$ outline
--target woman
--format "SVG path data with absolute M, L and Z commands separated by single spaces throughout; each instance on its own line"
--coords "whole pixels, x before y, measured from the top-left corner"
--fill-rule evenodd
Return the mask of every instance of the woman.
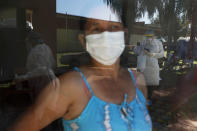
M 111 22 L 102 20 L 90 19 L 85 23 L 85 33 L 79 35 L 79 40 L 83 46 L 91 56 L 91 64 L 87 66 L 83 66 L 61 76 L 46 87 L 46 89 L 42 92 L 35 105 L 30 108 L 17 123 L 13 126 L 12 131 L 38 131 L 53 121 L 62 117 L 63 126 L 66 131 L 74 130 L 89 131 L 95 130 L 100 131 L 104 130 L 111 131 L 125 131 L 129 130 L 138 131 L 147 131 L 152 129 L 151 121 L 145 105 L 146 89 L 143 76 L 140 74 L 127 69 L 120 66 L 120 57 L 125 47 L 124 42 L 125 30 L 123 26 L 120 22 Z M 134 77 L 135 75 L 137 79 L 137 83 Z

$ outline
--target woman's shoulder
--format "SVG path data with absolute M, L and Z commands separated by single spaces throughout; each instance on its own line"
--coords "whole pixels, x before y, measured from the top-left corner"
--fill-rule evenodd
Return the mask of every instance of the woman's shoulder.
M 84 91 L 83 86 L 84 88 L 83 80 L 80 75 L 79 72 L 72 70 L 74 71 L 70 71 L 66 73 L 65 73 L 58 77 L 60 88 L 59 94 L 63 94 L 65 99 L 69 100 L 75 103 L 76 103 L 76 100 L 79 100 L 79 97 L 84 96 Z
M 67 88 L 71 87 L 73 89 L 77 89 L 83 85 L 84 85 L 83 83 L 83 79 L 86 77 L 87 77 L 88 73 L 88 70 L 84 67 L 80 67 L 78 68 L 74 68 L 70 71 L 63 74 L 64 75 L 59 76 L 60 84 L 63 85 L 63 88 Z M 84 76 L 84 78 L 82 77 Z M 83 73 L 83 76 L 82 75 Z
M 78 72 L 73 69 L 74 70 L 65 73 L 60 76 L 59 75 L 60 84 L 65 85 L 63 84 L 70 85 L 75 85 L 79 84 L 80 79 L 81 81 L 81 77 L 79 73 L 80 72 Z

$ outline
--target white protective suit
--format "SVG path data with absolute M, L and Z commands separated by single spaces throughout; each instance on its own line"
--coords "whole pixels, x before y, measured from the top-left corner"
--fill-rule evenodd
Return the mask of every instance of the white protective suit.
M 52 53 L 51 49 L 45 44 L 44 43 L 42 44 L 37 45 L 33 48 L 32 48 L 27 58 L 27 60 L 26 67 L 28 71 L 27 75 L 29 76 L 27 77 L 34 77 L 44 75 L 48 75 L 53 78 L 54 80 L 55 76 L 53 72 L 53 68 L 55 67 L 55 60 Z
M 52 53 L 51 49 L 44 43 L 43 44 L 39 44 L 32 48 L 31 46 L 31 48 L 27 58 L 26 65 L 27 73 L 24 75 L 16 75 L 15 78 L 18 79 L 27 79 L 42 76 L 44 75 L 49 77 L 50 80 L 55 79 L 56 77 L 53 71 L 53 70 L 55 66 L 55 60 Z
M 143 67 L 139 64 L 141 64 L 146 67 L 142 70 L 141 70 L 144 75 L 146 82 L 147 86 L 158 86 L 159 84 L 160 78 L 159 74 L 160 70 L 158 62 L 158 59 L 164 57 L 164 52 L 162 43 L 158 40 L 157 39 L 153 39 L 150 43 L 147 43 L 145 39 L 145 41 L 141 43 L 141 47 L 142 46 L 139 53 L 138 59 L 140 59 L 140 55 L 145 57 L 142 58 L 144 59 L 138 60 L 141 63 L 138 63 L 138 67 Z M 144 53 L 146 52 L 145 49 L 148 49 L 149 51 L 148 53 Z
M 137 56 L 137 70 L 141 72 L 143 72 L 146 66 L 146 56 L 144 52 L 144 43 L 141 43 L 140 47 L 139 45 L 134 48 L 134 52 Z

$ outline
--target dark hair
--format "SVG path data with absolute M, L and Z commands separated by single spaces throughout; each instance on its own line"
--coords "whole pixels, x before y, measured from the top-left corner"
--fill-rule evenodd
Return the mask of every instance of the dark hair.
M 40 44 L 44 43 L 44 42 L 41 37 L 41 34 L 38 33 L 33 31 L 30 31 L 27 36 L 27 40 L 31 42 L 34 42 Z

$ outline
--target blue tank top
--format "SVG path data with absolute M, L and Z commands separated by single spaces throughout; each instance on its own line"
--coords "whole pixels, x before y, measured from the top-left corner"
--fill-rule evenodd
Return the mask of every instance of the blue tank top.
M 125 96 L 124 100 L 120 105 L 107 102 L 106 102 L 95 96 L 91 88 L 82 72 L 78 69 L 80 68 L 75 68 L 75 70 L 79 72 L 84 81 L 92 95 L 88 103 L 83 111 L 80 115 L 80 116 L 72 120 L 68 120 L 62 119 L 64 128 L 64 131 L 132 131 L 151 131 L 152 129 L 152 123 L 148 111 L 146 107 L 146 101 L 142 93 L 137 87 L 136 81 L 134 76 L 131 70 L 129 68 L 128 70 L 130 73 L 132 79 L 136 87 L 136 96 L 131 102 L 127 103 L 127 94 L 125 94 Z

